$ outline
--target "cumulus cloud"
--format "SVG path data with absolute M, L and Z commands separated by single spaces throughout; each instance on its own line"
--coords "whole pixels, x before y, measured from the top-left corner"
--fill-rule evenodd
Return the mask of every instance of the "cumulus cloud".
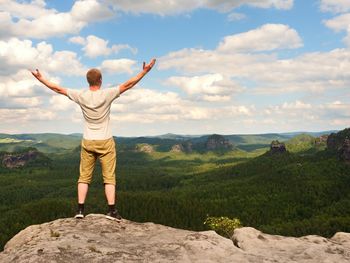
M 37 107 L 42 105 L 42 99 L 39 97 L 26 97 L 28 98 L 22 97 L 15 97 L 11 98 L 6 97 L 2 97 L 1 99 L 0 97 L 0 108 L 11 109 L 20 109 L 33 107 Z
M 344 127 L 349 119 L 350 115 L 348 110 L 350 105 L 340 101 L 336 101 L 320 104 L 312 104 L 298 100 L 293 102 L 285 102 L 279 105 L 269 106 L 262 111 L 262 116 L 265 116 L 266 119 L 270 119 L 282 126 L 284 126 L 286 130 L 292 130 L 296 127 L 308 129 L 312 126 L 328 127 L 329 130 L 329 125 L 340 127 Z
M 42 39 L 54 36 L 62 36 L 66 34 L 72 34 L 77 33 L 90 22 L 104 20 L 110 18 L 115 14 L 104 4 L 97 0 L 83 0 L 75 1 L 70 12 L 59 12 L 53 9 L 46 9 L 45 2 L 38 0 L 29 2 L 20 2 L 5 0 L 0 2 L 0 21 L 3 22 L 0 32 L 0 37 L 5 38 L 12 36 L 24 38 L 37 38 Z M 4 23 L 6 27 L 3 27 Z
M 179 87 L 183 90 L 189 95 L 208 101 L 228 101 L 233 93 L 243 90 L 229 78 L 225 77 L 220 74 L 208 74 L 206 75 L 197 76 L 191 77 L 184 77 L 174 76 L 167 79 L 166 83 L 170 85 L 174 85 Z
M 331 88 L 343 88 L 350 85 L 350 49 L 337 49 L 327 52 L 319 52 L 307 53 L 293 58 L 281 59 L 274 53 L 269 54 L 261 53 L 241 52 L 239 53 L 222 51 L 224 41 L 221 42 L 217 49 L 212 50 L 194 49 L 184 49 L 172 52 L 159 59 L 158 67 L 160 70 L 175 69 L 187 75 L 198 76 L 198 74 L 220 74 L 228 77 L 241 86 L 245 86 L 245 83 L 249 82 L 251 92 L 258 91 L 273 94 L 296 91 L 309 92 L 317 92 L 327 90 Z
M 341 13 L 350 11 L 350 1 L 346 0 L 321 0 L 320 7 L 322 11 L 326 12 Z
M 86 43 L 86 42 L 85 38 L 84 38 L 80 36 L 75 36 L 70 38 L 69 37 L 69 42 L 76 44 L 83 45 L 87 44 Z
M 342 13 L 343 13 L 330 19 L 324 20 L 323 23 L 329 28 L 337 32 L 345 31 L 348 34 L 343 38 L 343 42 L 349 47 L 350 47 L 350 13 L 344 13 L 345 12 L 349 12 L 350 10 L 350 1 L 342 0 L 322 0 L 321 3 L 321 10 L 325 12 Z
M 350 14 L 344 14 L 337 16 L 334 18 L 327 20 L 324 22 L 326 26 L 336 31 L 337 32 L 344 30 L 347 30 L 350 23 Z
M 31 121 L 50 121 L 55 119 L 56 115 L 57 114 L 49 110 L 36 107 L 31 107 L 33 108 L 19 109 L 0 109 L 0 122 L 4 124 L 8 123 L 12 124 L 16 124 L 25 123 Z
M 134 65 L 135 67 L 136 61 L 128 59 L 113 59 L 111 60 L 104 60 L 101 64 L 100 68 L 104 71 L 108 72 L 109 73 L 123 73 L 132 74 L 135 70 Z
M 225 37 L 218 47 L 218 51 L 225 52 L 238 52 L 261 51 L 266 51 L 280 49 L 290 49 L 297 48 L 302 46 L 302 41 L 297 32 L 293 29 L 286 25 L 280 24 L 266 24 L 258 28 L 247 32 L 238 34 Z
M 94 58 L 102 55 L 107 56 L 105 55 L 109 55 L 112 53 L 117 53 L 124 49 L 130 50 L 133 54 L 137 54 L 137 49 L 133 48 L 126 44 L 123 44 L 113 45 L 110 47 L 108 46 L 109 42 L 109 41 L 103 39 L 93 35 L 89 35 L 88 37 L 84 38 L 79 36 L 73 37 L 70 38 L 69 41 L 76 44 L 83 45 L 82 49 L 87 57 Z
M 4 11 L 10 14 L 14 17 L 19 18 L 35 18 L 47 15 L 56 13 L 56 10 L 52 9 L 48 9 L 46 8 L 46 4 L 44 0 L 34 0 L 30 2 L 19 2 L 11 0 L 4 0 L 0 1 L 0 10 Z
M 53 47 L 45 42 L 41 42 L 34 46 L 31 40 L 20 40 L 16 38 L 12 38 L 7 41 L 0 41 L 0 58 L 2 63 L 0 65 L 0 75 L 10 75 L 15 73 L 19 70 L 24 68 L 31 69 L 34 67 L 39 68 L 44 71 L 53 72 L 58 72 L 69 75 L 82 75 L 87 71 L 77 58 L 77 53 L 69 51 L 53 51 Z
M 50 109 L 52 109 L 62 111 L 73 111 L 75 110 L 76 112 L 80 110 L 79 106 L 75 103 L 73 102 L 65 96 L 59 95 L 53 95 L 49 100 Z
M 124 12 L 135 13 L 148 13 L 162 15 L 171 15 L 183 13 L 187 13 L 193 10 L 200 8 L 213 9 L 222 12 L 222 11 L 227 12 L 240 6 L 244 5 L 255 6 L 253 7 L 264 8 L 289 9 L 293 8 L 293 0 L 262 0 L 258 1 L 254 0 L 181 0 L 177 1 L 167 0 L 163 1 L 141 0 L 130 1 L 126 0 L 108 0 L 109 3 L 113 5 L 116 9 Z
M 183 121 L 212 120 L 223 119 L 233 117 L 237 117 L 238 118 L 252 115 L 255 110 L 254 106 L 246 106 L 242 105 L 230 106 L 222 106 L 211 108 L 204 105 L 200 102 L 181 98 L 178 93 L 172 92 L 162 92 L 154 90 L 142 88 L 137 88 L 129 91 L 119 98 L 112 107 L 112 119 L 120 121 L 133 122 L 150 123 L 162 121 L 164 122 L 175 121 Z

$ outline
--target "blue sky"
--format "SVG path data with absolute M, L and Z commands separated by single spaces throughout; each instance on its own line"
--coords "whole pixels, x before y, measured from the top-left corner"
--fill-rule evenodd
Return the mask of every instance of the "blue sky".
M 125 136 L 157 135 L 167 133 L 190 134 L 236 134 L 325 130 L 342 129 L 349 126 L 350 42 L 350 0 L 317 0 L 313 1 L 291 0 L 229 0 L 129 1 L 123 0 L 45 1 L 41 0 L 27 1 L 2 0 L 0 4 L 0 103 L 1 133 L 35 133 L 50 132 L 69 133 L 82 132 L 82 115 L 79 108 L 67 98 L 47 90 L 30 75 L 27 69 L 39 68 L 49 79 L 69 88 L 80 89 L 87 88 L 85 73 L 91 67 L 101 68 L 103 75 L 104 87 L 116 86 L 139 72 L 143 61 L 147 62 L 153 57 L 157 58 L 157 65 L 137 86 L 117 99 L 112 106 L 112 130 L 114 135 Z

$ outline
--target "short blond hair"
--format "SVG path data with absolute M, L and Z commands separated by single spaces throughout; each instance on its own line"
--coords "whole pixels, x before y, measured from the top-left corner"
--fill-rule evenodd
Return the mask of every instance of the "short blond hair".
M 90 86 L 95 86 L 100 85 L 100 81 L 102 80 L 102 75 L 100 70 L 95 68 L 93 68 L 88 71 L 86 75 L 87 80 Z

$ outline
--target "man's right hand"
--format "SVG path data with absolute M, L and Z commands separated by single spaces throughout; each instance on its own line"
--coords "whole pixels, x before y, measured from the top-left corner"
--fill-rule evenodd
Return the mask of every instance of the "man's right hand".
M 152 68 L 154 65 L 156 61 L 157 60 L 153 58 L 150 63 L 146 65 L 144 61 L 143 64 L 143 69 L 145 72 L 149 72 Z

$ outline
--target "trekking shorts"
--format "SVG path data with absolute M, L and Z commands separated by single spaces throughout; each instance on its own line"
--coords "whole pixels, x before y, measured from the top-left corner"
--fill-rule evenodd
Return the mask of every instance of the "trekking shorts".
M 80 175 L 78 183 L 85 183 L 90 184 L 92 180 L 92 177 L 96 161 L 98 158 L 100 160 L 104 184 L 116 184 L 115 172 L 116 166 L 116 148 L 115 143 L 113 137 L 109 139 L 103 140 L 89 140 L 83 139 L 81 143 L 81 150 L 80 171 Z

